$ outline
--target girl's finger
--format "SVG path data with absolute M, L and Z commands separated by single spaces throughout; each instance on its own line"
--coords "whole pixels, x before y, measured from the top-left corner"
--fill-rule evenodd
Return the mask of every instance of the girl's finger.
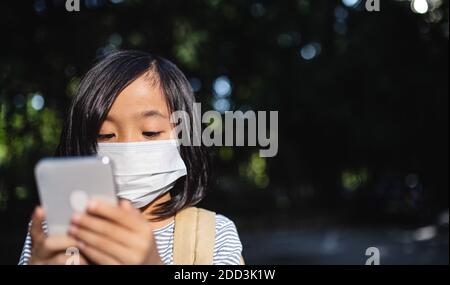
M 128 229 L 98 217 L 92 215 L 86 214 L 75 214 L 72 219 L 72 224 L 79 228 L 94 232 L 100 235 L 111 239 L 125 246 L 129 246 L 129 245 L 134 243 L 133 237 Z
M 138 232 L 143 227 L 142 218 L 139 213 L 135 213 L 127 211 L 116 205 L 110 204 L 106 202 L 97 200 L 91 200 L 86 211 L 90 214 L 98 216 L 104 218 L 113 222 L 121 225 L 133 231 Z
M 76 240 L 72 238 L 67 235 L 50 235 L 44 240 L 42 244 L 44 249 L 51 254 L 55 252 L 66 252 L 67 249 L 72 248 L 76 246 Z
M 73 254 L 68 254 L 64 252 L 60 252 L 55 254 L 48 258 L 38 262 L 39 263 L 35 263 L 35 265 L 43 264 L 44 265 L 88 265 L 88 263 L 85 257 L 81 254 L 80 253 L 76 260 L 72 258 L 74 258 Z
M 46 236 L 42 228 L 42 224 L 45 218 L 45 215 L 43 210 L 39 205 L 35 210 L 32 217 L 31 227 L 30 232 L 33 244 L 40 244 L 45 240 Z
M 63 253 L 59 253 L 57 254 L 56 254 L 44 261 L 44 264 L 49 265 L 66 265 L 67 262 L 70 257 L 71 256 L 68 256 Z
M 129 250 L 125 247 L 120 244 L 113 241 L 106 237 L 97 234 L 91 231 L 76 227 L 72 226 L 69 232 L 72 235 L 78 240 L 90 248 L 95 249 L 103 254 L 123 263 L 129 258 Z
M 95 248 L 83 243 L 84 242 L 79 242 L 78 241 L 77 246 L 88 259 L 93 262 L 97 264 L 112 265 L 116 265 L 120 264 L 118 260 L 115 259 L 111 256 L 106 254 Z

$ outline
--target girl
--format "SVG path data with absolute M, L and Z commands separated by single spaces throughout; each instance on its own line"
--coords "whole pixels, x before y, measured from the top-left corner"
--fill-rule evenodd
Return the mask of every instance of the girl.
M 47 236 L 44 210 L 39 207 L 35 209 L 20 259 L 19 264 L 65 264 L 67 260 L 66 250 L 74 246 L 80 251 L 80 264 L 240 264 L 242 247 L 234 223 L 224 216 L 193 207 L 203 198 L 210 181 L 210 172 L 206 150 L 199 146 L 179 146 L 173 136 L 174 125 L 170 121 L 170 113 L 178 110 L 187 111 L 192 122 L 192 108 L 195 101 L 190 85 L 181 71 L 168 60 L 139 51 L 121 51 L 109 55 L 94 66 L 84 77 L 72 102 L 56 153 L 57 156 L 75 156 L 99 154 L 108 155 L 113 161 L 113 171 L 120 202 L 116 205 L 98 201 L 91 201 L 85 213 L 74 214 L 67 236 Z

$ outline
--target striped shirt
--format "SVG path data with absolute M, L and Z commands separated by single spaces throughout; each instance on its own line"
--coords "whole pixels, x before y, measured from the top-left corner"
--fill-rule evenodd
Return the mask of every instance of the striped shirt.
M 216 213 L 215 240 L 213 259 L 213 265 L 239 265 L 242 251 L 242 245 L 237 232 L 235 224 L 231 220 L 224 216 Z M 173 247 L 174 227 L 175 223 L 174 221 L 161 228 L 153 230 L 158 251 L 162 261 L 168 265 L 173 264 Z M 27 265 L 31 256 L 32 241 L 30 231 L 28 231 L 18 265 Z M 44 231 L 47 232 L 47 228 L 45 224 L 43 226 Z

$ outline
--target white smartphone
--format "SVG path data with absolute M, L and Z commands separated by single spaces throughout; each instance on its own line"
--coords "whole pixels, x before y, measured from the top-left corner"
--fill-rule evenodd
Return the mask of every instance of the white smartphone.
M 74 212 L 82 212 L 86 209 L 88 201 L 92 198 L 99 199 L 116 204 L 118 200 L 116 196 L 115 189 L 110 160 L 108 157 L 66 157 L 64 158 L 45 158 L 39 161 L 35 167 L 35 176 L 40 200 L 46 214 L 46 219 L 50 235 L 67 233 L 70 224 L 70 220 Z

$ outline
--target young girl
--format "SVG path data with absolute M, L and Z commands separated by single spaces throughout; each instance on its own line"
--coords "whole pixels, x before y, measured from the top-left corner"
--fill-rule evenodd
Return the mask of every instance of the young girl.
M 181 109 L 187 112 L 192 119 L 192 108 L 195 101 L 190 85 L 181 71 L 168 60 L 139 51 L 119 51 L 108 56 L 96 64 L 84 77 L 72 102 L 56 153 L 57 156 L 107 155 L 113 160 L 113 172 L 120 200 L 118 205 L 92 200 L 85 213 L 74 213 L 67 235 L 57 236 L 46 235 L 45 211 L 40 207 L 35 208 L 19 264 L 67 264 L 66 249 L 74 247 L 80 251 L 80 264 L 242 264 L 242 246 L 234 223 L 224 216 L 193 207 L 203 198 L 210 181 L 210 175 L 207 153 L 203 147 L 178 145 L 173 136 L 174 125 L 170 120 L 170 113 Z

